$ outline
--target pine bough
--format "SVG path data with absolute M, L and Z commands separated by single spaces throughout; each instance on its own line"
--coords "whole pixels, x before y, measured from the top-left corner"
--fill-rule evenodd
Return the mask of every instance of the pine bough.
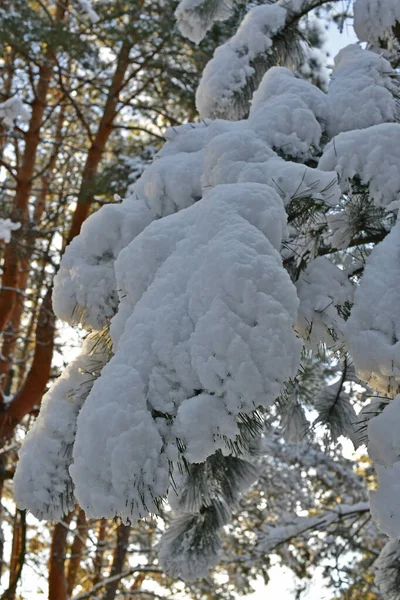
M 206 68 L 196 96 L 202 122 L 169 129 L 166 143 L 121 204 L 105 206 L 90 218 L 65 252 L 55 283 L 54 308 L 59 318 L 92 330 L 79 355 L 44 398 L 39 417 L 22 446 L 14 491 L 20 508 L 29 508 L 37 517 L 59 520 L 77 501 L 90 517 L 119 517 L 126 523 L 158 512 L 168 493 L 177 516 L 161 542 L 160 557 L 169 572 L 193 580 L 218 562 L 221 528 L 226 524 L 242 493 L 257 476 L 257 441 L 262 433 L 263 416 L 295 379 L 303 345 L 317 352 L 323 347 L 340 357 L 348 349 L 361 378 L 384 396 L 395 397 L 400 385 L 399 274 L 400 230 L 393 217 L 399 209 L 400 176 L 399 80 L 387 59 L 353 44 L 338 53 L 327 94 L 284 67 L 298 54 L 298 37 L 289 35 L 306 10 L 322 3 L 292 0 L 252 7 L 234 37 L 218 50 Z M 399 433 L 400 395 L 377 416 L 368 417 L 369 450 L 379 473 L 380 488 L 372 494 L 372 512 L 381 529 L 393 538 L 400 538 L 400 440 Z M 332 240 L 347 240 L 336 250 L 352 245 L 350 207 L 361 197 L 368 197 L 368 206 L 384 219 L 382 242 L 368 252 L 365 268 L 357 269 L 357 252 L 348 260 L 332 260 Z M 375 42 L 390 31 L 400 17 L 396 0 L 356 0 L 355 27 L 360 39 Z M 230 16 L 233 2 L 184 0 L 176 11 L 182 32 L 198 42 L 214 21 Z M 356 438 L 352 423 L 356 416 L 341 381 L 324 390 L 315 405 L 320 421 L 330 422 L 333 439 L 343 434 Z M 307 427 L 303 411 L 287 404 L 284 430 L 290 440 Z M 378 578 L 399 555 L 398 542 L 390 542 L 381 557 Z M 357 243 L 368 244 L 366 224 Z

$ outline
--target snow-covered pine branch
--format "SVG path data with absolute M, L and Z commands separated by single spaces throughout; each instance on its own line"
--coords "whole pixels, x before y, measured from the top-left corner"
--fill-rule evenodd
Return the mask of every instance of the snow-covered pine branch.
M 354 7 L 354 25 L 355 31 L 360 41 L 373 42 L 377 42 L 391 35 L 397 21 L 400 23 L 400 4 L 395 0 L 387 0 L 383 2 L 380 0 L 356 0 Z
M 376 583 L 385 600 L 399 600 L 400 578 L 400 541 L 397 539 L 391 539 L 385 546 L 375 564 L 375 575 Z
M 59 521 L 75 506 L 74 485 L 69 472 L 69 468 L 72 462 L 72 453 L 75 439 L 78 415 L 94 383 L 110 356 L 105 333 L 101 336 L 96 333 L 88 336 L 83 345 L 81 353 L 68 367 L 43 398 L 39 417 L 28 434 L 19 453 L 18 469 L 14 479 L 14 493 L 16 500 L 21 508 L 28 508 L 37 518 Z
M 354 505 L 339 504 L 338 506 L 319 515 L 308 517 L 300 517 L 294 518 L 291 524 L 282 526 L 270 525 L 265 526 L 260 536 L 259 547 L 260 552 L 270 553 L 278 546 L 286 543 L 295 538 L 310 532 L 322 531 L 326 533 L 332 525 L 342 520 L 350 519 L 368 513 L 370 509 L 368 502 L 361 502 Z
M 397 321 L 399 223 L 394 225 L 399 207 L 399 86 L 397 70 L 379 53 L 351 44 L 337 55 L 327 94 L 281 65 L 295 65 L 298 48 L 297 20 L 324 1 L 281 0 L 251 8 L 234 36 L 218 50 L 206 68 L 196 98 L 203 120 L 167 130 L 167 142 L 121 203 L 103 207 L 86 221 L 79 236 L 67 248 L 55 281 L 54 308 L 59 318 L 99 331 L 109 326 L 114 356 L 103 356 L 89 384 L 84 377 L 92 359 L 91 336 L 78 358 L 49 392 L 36 424 L 23 446 L 15 481 L 18 501 L 37 515 L 60 519 L 76 499 L 90 517 L 120 517 L 126 522 L 160 512 L 161 505 L 182 473 L 181 495 L 173 502 L 177 516 L 161 545 L 161 556 L 170 573 L 192 579 L 217 563 L 221 531 L 254 471 L 246 464 L 251 439 L 259 437 L 265 420 L 279 421 L 289 442 L 303 437 L 308 430 L 306 411 L 293 387 L 303 345 L 327 351 L 334 366 L 348 351 L 361 379 L 379 393 L 395 396 L 400 382 Z M 368 419 L 369 451 L 377 464 L 380 486 L 371 499 L 373 515 L 382 529 L 394 538 L 400 535 L 398 439 L 398 398 L 389 402 L 380 416 Z M 343 433 L 358 442 L 359 436 L 352 402 L 343 378 L 319 389 L 311 408 L 319 413 L 318 422 L 329 426 L 334 441 Z M 181 2 L 177 13 L 185 32 L 199 39 L 215 19 L 226 17 L 233 3 Z M 356 22 L 369 35 L 364 16 L 380 5 L 375 32 L 387 32 L 399 18 L 392 0 L 356 0 Z M 283 419 L 275 403 L 284 393 L 293 395 Z M 369 219 L 350 222 L 358 202 Z M 202 9 L 212 9 L 210 19 L 198 20 Z M 224 476 L 229 468 L 236 473 L 227 487 Z M 201 498 L 191 498 L 200 477 Z M 280 453 L 279 445 L 269 443 L 270 452 Z
M 213 58 L 205 68 L 196 96 L 196 102 L 199 113 L 203 118 L 215 118 L 220 117 L 235 120 L 247 115 L 252 94 L 257 89 L 262 77 L 269 67 L 278 64 L 296 64 L 300 48 L 298 32 L 290 19 L 287 24 L 288 11 L 277 3 L 268 3 L 250 9 L 235 35 L 215 51 Z M 291 28 L 290 35 L 280 35 L 286 25 Z
M 278 252 L 285 226 L 285 213 L 279 195 L 265 184 L 245 184 L 217 186 L 200 202 L 170 217 L 155 221 L 120 254 L 115 266 L 121 305 L 111 327 L 114 355 L 95 384 L 80 413 L 71 469 L 79 502 L 88 514 L 136 519 L 156 510 L 157 504 L 167 492 L 170 465 L 180 460 L 180 455 L 190 462 L 201 462 L 220 448 L 225 452 L 240 433 L 237 418 L 242 413 L 249 415 L 259 407 L 270 405 L 279 394 L 283 382 L 296 373 L 300 348 L 292 329 L 297 308 L 295 289 L 284 269 Z M 107 427 L 99 430 L 99 414 Z

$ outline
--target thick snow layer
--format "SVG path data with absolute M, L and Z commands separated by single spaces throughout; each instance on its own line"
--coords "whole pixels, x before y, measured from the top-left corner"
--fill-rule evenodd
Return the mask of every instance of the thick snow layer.
M 340 197 L 340 189 L 336 182 L 335 172 L 326 173 L 318 169 L 313 169 L 301 164 L 283 160 L 251 129 L 247 129 L 244 122 L 233 124 L 229 131 L 213 138 L 206 147 L 204 155 L 204 167 L 202 179 L 204 191 L 219 184 L 242 182 L 254 182 L 268 184 L 277 191 L 286 205 L 294 198 L 312 198 L 316 200 L 321 200 L 328 205 L 333 205 L 337 203 Z
M 399 267 L 400 245 L 400 222 L 398 222 L 384 240 L 374 247 L 367 261 L 364 272 L 355 295 L 354 305 L 347 323 L 347 333 L 349 348 L 360 377 L 385 395 L 399 387 L 400 377 L 400 322 L 398 297 L 400 293 L 400 274 Z
M 305 159 L 312 156 L 319 149 L 322 132 L 322 128 L 312 112 L 302 100 L 296 95 L 288 92 L 279 96 L 274 96 L 267 101 L 257 110 L 251 113 L 248 120 L 249 126 L 274 149 L 285 156 Z
M 101 329 L 115 313 L 118 303 L 114 264 L 119 252 L 125 247 L 152 221 L 188 207 L 202 197 L 201 178 L 204 159 L 204 147 L 215 137 L 236 125 L 227 121 L 217 121 L 198 125 L 189 124 L 168 130 L 166 136 L 168 141 L 136 183 L 131 188 L 123 203 L 105 206 L 91 216 L 83 225 L 80 235 L 67 247 L 56 276 L 53 297 L 53 304 L 56 316 L 70 323 L 81 323 L 88 328 Z
M 400 538 L 400 512 L 399 508 L 400 486 L 400 462 L 395 462 L 392 467 L 386 467 L 378 465 L 375 466 L 378 476 L 379 486 L 377 491 L 370 491 L 370 504 L 372 517 L 381 531 L 393 538 Z
M 388 61 L 373 52 L 361 49 L 358 45 L 349 45 L 340 51 L 334 59 L 334 67 L 328 90 L 329 113 L 328 134 L 332 137 L 341 132 L 367 128 L 373 125 L 390 121 L 395 121 L 399 115 L 397 103 L 395 97 L 399 92 L 398 77 Z
M 236 33 L 229 41 L 217 48 L 212 59 L 207 65 L 203 72 L 202 78 L 196 93 L 196 103 L 200 115 L 205 118 L 222 117 L 233 120 L 242 117 L 245 111 L 241 111 L 235 98 L 242 93 L 256 75 L 253 63 L 257 58 L 265 58 L 271 50 L 274 35 L 284 27 L 287 13 L 285 9 L 275 4 L 267 4 L 251 8 L 243 20 Z
M 351 187 L 351 181 L 355 178 L 359 179 L 361 183 L 369 187 L 370 196 L 378 206 L 386 206 L 397 200 L 400 192 L 400 125 L 396 123 L 385 123 L 364 129 L 342 133 L 335 137 L 326 147 L 318 165 L 321 170 L 334 171 L 338 173 L 341 189 L 346 193 Z
M 391 31 L 396 22 L 400 22 L 400 2 L 397 0 L 356 0 L 354 7 L 354 29 L 360 41 L 371 42 L 376 42 L 385 38 Z
M 229 131 L 213 138 L 206 147 L 204 153 L 204 163 L 202 179 L 202 184 L 205 190 L 209 189 L 220 184 L 231 183 L 236 183 L 245 169 L 252 166 L 257 165 L 263 170 L 267 169 L 267 165 L 268 161 L 277 157 L 277 155 L 254 131 L 247 129 L 244 121 L 232 125 Z M 258 183 L 268 183 L 265 180 Z
M 291 156 L 305 159 L 319 148 L 322 134 L 328 119 L 328 103 L 327 96 L 315 86 L 304 80 L 298 78 L 289 70 L 283 67 L 271 67 L 264 76 L 257 90 L 254 94 L 248 122 L 261 138 L 265 140 L 270 146 L 286 156 Z
M 7 244 L 11 241 L 12 231 L 16 231 L 21 227 L 21 223 L 17 222 L 13 222 L 12 220 L 8 218 L 6 219 L 0 218 L 0 240 Z
M 66 369 L 43 398 L 39 415 L 24 441 L 19 453 L 19 460 L 14 479 L 14 495 L 20 509 L 28 509 L 39 519 L 59 520 L 74 507 L 75 501 L 72 482 L 69 473 L 69 467 L 72 461 L 72 449 L 75 437 L 77 417 L 95 378 L 107 360 L 95 336 L 89 336 L 83 345 L 82 352 Z
M 167 142 L 151 164 L 133 186 L 125 200 L 120 204 L 107 205 L 89 218 L 83 225 L 81 233 L 67 248 L 56 276 L 53 298 L 54 310 L 60 319 L 73 323 L 81 323 L 90 328 L 101 329 L 114 314 L 118 305 L 117 287 L 114 268 L 115 261 L 121 251 L 152 221 L 187 208 L 199 200 L 216 185 L 230 183 L 251 182 L 264 183 L 275 188 L 286 205 L 295 197 L 321 200 L 330 205 L 336 204 L 340 196 L 339 186 L 335 182 L 335 174 L 311 168 L 301 164 L 282 160 L 270 147 L 273 141 L 263 123 L 257 126 L 257 119 L 262 117 L 262 107 L 258 107 L 255 121 L 232 122 L 220 120 L 198 124 L 189 124 L 167 130 Z M 277 134 L 274 139 L 281 150 L 289 151 L 288 142 L 294 153 L 308 152 L 310 143 L 303 140 L 301 131 L 304 124 L 300 121 L 288 121 L 285 125 L 285 135 Z M 315 95 L 299 82 L 300 90 L 318 115 L 323 114 L 323 96 Z M 276 70 L 270 82 L 280 84 L 283 93 L 287 80 L 294 80 L 286 69 Z M 307 108 L 306 112 L 320 131 L 319 124 Z M 280 97 L 271 93 L 271 100 L 266 103 L 278 101 Z M 263 131 L 268 139 L 263 139 Z
M 217 186 L 194 206 L 151 224 L 119 256 L 115 265 L 121 306 L 111 326 L 115 355 L 96 382 L 79 416 L 72 471 L 79 502 L 89 515 L 113 516 L 117 514 L 125 519 L 136 518 L 154 510 L 152 498 L 165 494 L 168 483 L 168 460 L 177 461 L 176 437 L 180 439 L 191 461 L 202 460 L 223 446 L 223 439 L 233 440 L 238 432 L 233 418 L 240 412 L 250 413 L 257 407 L 270 405 L 279 394 L 284 381 L 296 373 L 301 345 L 293 331 L 298 302 L 294 287 L 282 265 L 278 250 L 285 228 L 285 212 L 280 198 L 272 188 L 257 183 Z M 201 403 L 208 408 L 202 412 L 197 437 L 193 431 L 193 418 L 198 420 Z M 215 435 L 201 436 L 206 428 Z
M 132 188 L 141 200 L 145 202 L 151 210 L 154 218 L 161 218 L 191 205 L 202 197 L 202 193 L 200 181 L 203 168 L 203 149 L 196 152 L 180 152 L 156 158 Z
M 205 148 L 210 141 L 217 135 L 231 131 L 233 127 L 240 127 L 239 123 L 233 123 L 229 121 L 221 119 L 212 120 L 208 119 L 202 119 L 201 123 L 189 123 L 182 125 L 168 128 L 164 135 L 166 142 L 157 155 L 159 157 L 176 154 L 181 152 L 186 153 L 197 152 Z M 243 120 L 242 126 L 246 126 Z
M 329 348 L 337 348 L 344 344 L 345 322 L 340 313 L 340 308 L 353 299 L 354 290 L 345 271 L 339 268 L 328 259 L 324 257 L 319 257 L 309 263 L 306 269 L 300 276 L 296 284 L 300 304 L 296 326 L 297 331 L 307 342 L 310 347 L 316 349 L 323 343 Z
M 233 440 L 239 435 L 239 429 L 234 415 L 227 412 L 226 407 L 219 396 L 203 393 L 184 400 L 178 410 L 174 426 L 175 435 L 185 443 L 185 456 L 189 462 L 199 463 L 205 460 L 210 454 L 210 449 L 227 451 L 226 439 Z M 195 422 L 197 427 L 192 427 Z M 217 366 L 217 360 L 214 365 Z
M 207 32 L 216 21 L 223 21 L 229 18 L 232 13 L 234 4 L 233 0 L 181 0 L 175 12 L 178 26 L 182 35 L 194 42 L 199 43 L 204 37 Z
M 398 578 L 399 574 L 398 569 L 400 558 L 400 540 L 396 539 L 387 542 L 378 558 L 374 564 L 375 576 L 375 583 L 378 588 L 382 598 L 386 600 L 398 600 Z
M 286 94 L 295 95 L 306 105 L 320 122 L 326 122 L 328 118 L 329 107 L 328 102 L 327 95 L 315 86 L 308 82 L 295 76 L 293 72 L 284 67 L 271 67 L 265 74 L 258 88 L 255 92 L 252 99 L 250 115 L 263 108 L 266 102 L 275 97 L 280 97 Z
M 371 459 L 377 464 L 388 467 L 392 467 L 395 462 L 400 461 L 400 394 L 391 401 L 379 415 L 369 420 L 368 425 L 368 452 Z
M 93 329 L 102 329 L 115 313 L 118 303 L 118 299 L 114 269 L 114 263 L 121 249 L 125 246 L 153 220 L 153 215 L 145 203 L 129 195 L 122 204 L 108 205 L 103 207 L 83 223 L 80 235 L 73 240 L 64 253 L 59 270 L 54 279 L 53 306 L 56 315 L 61 319 L 70 323 L 81 323 Z

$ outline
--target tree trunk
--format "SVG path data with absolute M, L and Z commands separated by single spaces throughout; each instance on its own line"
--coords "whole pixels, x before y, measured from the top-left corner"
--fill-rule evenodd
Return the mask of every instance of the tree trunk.
M 73 590 L 75 586 L 83 552 L 85 548 L 87 535 L 87 528 L 86 519 L 84 511 L 80 509 L 78 514 L 76 527 L 76 531 L 71 549 L 71 554 L 68 566 L 67 583 L 67 592 L 68 596 L 72 596 Z
M 125 74 L 129 65 L 129 55 L 132 45 L 130 41 L 125 41 L 122 46 L 118 56 L 117 65 L 109 90 L 103 114 L 94 140 L 89 150 L 83 172 L 81 185 L 78 197 L 78 203 L 73 218 L 71 227 L 67 241 L 68 244 L 75 236 L 79 234 L 82 224 L 89 214 L 91 204 L 93 200 L 93 186 L 99 164 L 106 144 L 112 131 L 120 92 L 123 87 Z
M 49 587 L 49 600 L 67 600 L 67 588 L 64 565 L 65 563 L 65 548 L 68 531 L 68 527 L 71 521 L 73 514 L 72 510 L 64 519 L 63 523 L 58 523 L 54 526 L 50 551 L 49 570 L 49 575 L 48 579 Z
M 103 114 L 94 140 L 90 148 L 83 173 L 82 182 L 67 241 L 70 242 L 80 231 L 83 221 L 87 218 L 93 198 L 91 191 L 103 151 L 111 133 L 121 90 L 124 84 L 124 79 L 129 63 L 129 54 L 133 43 L 124 41 L 118 56 L 117 65 L 109 90 Z M 37 340 L 33 362 L 24 384 L 0 418 L 0 436 L 3 442 L 12 435 L 15 427 L 34 406 L 39 404 L 49 377 L 54 344 L 54 315 L 52 311 L 51 296 L 46 295 L 39 320 L 45 316 L 51 325 L 46 333 L 47 347 Z M 17 187 L 16 195 L 14 201 L 15 209 L 23 207 L 26 211 L 31 190 L 35 156 L 40 136 L 40 129 L 52 66 L 50 62 L 45 64 L 47 71 L 40 76 L 37 97 L 32 108 L 32 116 L 24 153 L 24 161 L 21 171 L 23 177 Z M 5 327 L 13 311 L 19 280 L 19 254 L 16 250 L 17 238 L 15 235 L 7 246 L 6 251 L 10 249 L 9 255 L 4 261 L 3 288 L 0 292 L 0 331 Z M 41 103 L 36 102 L 40 96 Z
M 9 600 L 15 600 L 16 587 L 13 583 L 17 576 L 20 564 L 21 546 L 22 542 L 21 535 L 21 527 L 20 516 L 18 510 L 16 509 L 13 522 L 13 532 L 11 554 L 10 558 L 9 575 L 9 587 L 10 591 L 9 596 Z
M 10 243 L 6 245 L 4 256 L 2 283 L 2 287 L 0 291 L 0 331 L 4 331 L 13 311 L 19 287 L 19 279 L 21 248 L 24 244 L 24 238 L 29 228 L 28 204 L 32 188 L 32 182 L 40 138 L 40 132 L 46 106 L 46 101 L 53 69 L 54 55 L 49 47 L 43 64 L 39 67 L 39 79 L 31 111 L 31 117 L 28 131 L 25 135 L 25 145 L 21 168 L 18 171 L 16 179 L 16 188 L 11 215 L 12 221 L 21 223 L 21 227 L 12 234 Z M 63 0 L 57 4 L 55 20 L 60 21 L 64 18 L 67 6 L 69 0 Z
M 33 360 L 29 372 L 21 389 L 7 406 L 6 410 L 0 415 L 0 434 L 3 441 L 9 438 L 12 434 L 16 425 L 20 422 L 22 418 L 32 410 L 34 406 L 40 404 L 42 396 L 50 376 L 54 344 L 55 324 L 55 320 L 51 304 L 52 288 L 49 288 L 43 301 L 39 314 L 36 333 L 36 342 Z
M 93 196 L 91 190 L 104 149 L 111 133 L 121 90 L 124 84 L 124 79 L 129 63 L 129 54 L 133 43 L 124 41 L 118 56 L 117 65 L 109 90 L 103 114 L 94 140 L 89 150 L 83 174 L 81 186 L 68 237 L 68 243 L 79 233 L 83 222 L 88 216 Z M 39 404 L 49 377 L 54 343 L 54 316 L 51 305 L 51 296 L 46 295 L 39 320 L 45 316 L 49 321 L 46 346 L 37 341 L 32 366 L 22 387 L 0 418 L 0 436 L 3 440 L 9 438 L 20 421 L 35 405 Z M 14 202 L 14 208 L 18 213 L 23 209 L 26 214 L 31 187 L 36 152 L 40 137 L 40 126 L 42 121 L 53 63 L 47 62 L 40 77 L 37 96 L 32 109 L 32 116 L 25 146 L 24 160 Z M 17 251 L 18 241 L 14 235 L 6 249 L 4 264 L 3 287 L 0 293 L 0 331 L 5 327 L 13 311 L 19 280 L 20 255 Z
M 24 310 L 25 299 L 22 292 L 26 290 L 29 277 L 29 260 L 24 256 L 20 261 L 19 286 L 19 292 L 16 296 L 16 300 L 12 311 L 11 318 L 5 329 L 3 337 L 3 342 L 1 347 L 0 366 L 0 388 L 6 395 L 10 394 L 12 387 L 12 373 L 11 369 L 20 331 L 21 321 Z
M 129 541 L 130 527 L 123 524 L 118 525 L 116 545 L 114 550 L 112 566 L 109 577 L 112 577 L 118 575 L 122 572 L 126 556 Z M 117 592 L 119 581 L 117 580 L 108 585 L 103 597 L 103 600 L 114 600 Z
M 18 583 L 21 577 L 23 566 L 25 561 L 26 545 L 26 520 L 25 511 L 23 511 L 16 509 L 16 512 L 14 521 L 12 546 L 10 562 L 10 569 L 9 586 L 3 593 L 0 598 L 0 600 L 14 600 L 16 595 L 16 591 Z
M 30 272 L 30 266 L 34 249 L 36 234 L 34 229 L 30 227 L 26 234 L 26 249 L 20 257 L 18 291 L 9 323 L 6 329 L 0 355 L 0 388 L 7 393 L 11 392 L 12 380 L 12 373 L 10 372 L 21 326 L 22 317 L 24 310 L 25 300 L 24 293 L 27 288 Z M 36 228 L 40 222 L 45 210 L 48 197 L 51 178 L 52 173 L 55 168 L 57 159 L 62 141 L 62 129 L 65 116 L 65 105 L 62 105 L 60 111 L 57 122 L 54 148 L 51 152 L 46 171 L 41 177 L 42 186 L 41 191 L 36 200 L 33 215 L 33 224 Z M 26 340 L 25 347 L 29 346 L 29 340 Z
M 93 582 L 93 586 L 97 584 L 101 580 L 102 576 L 103 563 L 104 559 L 104 552 L 106 543 L 107 527 L 107 519 L 101 519 L 98 526 L 97 541 L 96 550 L 95 555 L 93 561 L 94 575 Z

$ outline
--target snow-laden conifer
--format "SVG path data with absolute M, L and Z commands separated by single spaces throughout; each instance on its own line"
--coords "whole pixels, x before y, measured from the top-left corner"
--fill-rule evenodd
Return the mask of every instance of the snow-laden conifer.
M 223 21 L 229 18 L 233 12 L 234 0 L 181 0 L 175 12 L 177 23 L 182 35 L 195 42 L 198 43 L 202 40 L 208 31 L 216 21 Z
M 399 600 L 400 580 L 400 541 L 397 539 L 391 539 L 384 547 L 374 566 L 375 568 L 375 577 L 376 583 L 383 597 L 387 600 Z
M 346 324 L 345 317 L 353 300 L 354 288 L 345 270 L 339 268 L 325 257 L 319 257 L 309 263 L 307 267 L 301 274 L 296 284 L 300 304 L 297 319 L 296 330 L 312 349 L 317 351 L 323 343 L 328 349 L 340 349 L 345 341 L 345 332 Z
M 391 35 L 393 27 L 395 27 L 396 22 L 400 22 L 400 5 L 397 0 L 356 0 L 354 7 L 354 29 L 360 41 L 373 42 L 378 42 Z
M 386 59 L 373 52 L 361 48 L 354 44 L 341 49 L 335 58 L 333 71 L 328 90 L 329 116 L 327 128 L 329 136 L 332 137 L 342 132 L 366 128 L 371 126 L 398 120 L 399 114 L 398 100 L 399 92 L 398 75 Z
M 398 167 L 400 156 L 399 144 L 400 136 L 400 123 L 384 123 L 363 129 L 341 133 L 335 137 L 325 148 L 319 162 L 319 168 L 330 172 L 336 170 L 342 191 L 347 193 L 353 190 L 357 192 L 360 184 L 368 188 L 369 198 L 378 206 L 390 206 L 392 202 L 397 204 L 400 188 L 400 175 Z
M 254 440 L 249 440 L 250 444 L 246 453 L 248 460 L 233 456 L 225 456 L 218 451 L 202 463 L 190 465 L 187 471 L 175 480 L 175 484 L 170 493 L 170 503 L 178 517 L 172 520 L 161 539 L 159 557 L 163 567 L 170 575 L 183 577 L 188 582 L 207 575 L 210 566 L 218 564 L 222 544 L 221 535 L 222 527 L 230 521 L 233 510 L 237 509 L 240 497 L 257 478 L 258 471 L 253 459 L 258 447 Z
M 102 334 L 91 334 L 84 342 L 81 353 L 69 366 L 47 393 L 43 399 L 39 416 L 26 438 L 19 454 L 18 470 L 14 478 L 14 494 L 20 508 L 28 508 L 37 518 L 57 521 L 63 518 L 75 505 L 74 485 L 69 472 L 76 432 L 78 415 L 95 381 L 99 377 L 101 370 L 109 358 L 110 349 L 107 342 L 107 331 Z
M 400 338 L 397 296 L 400 289 L 400 277 L 398 266 L 400 247 L 400 223 L 398 222 L 383 241 L 374 247 L 367 262 L 363 276 L 355 293 L 354 304 L 347 325 L 347 336 L 349 344 L 349 349 L 360 377 L 384 395 L 396 393 L 399 387 L 400 379 Z
M 166 133 L 167 142 L 121 203 L 103 207 L 84 224 L 81 234 L 67 247 L 55 282 L 54 307 L 59 318 L 97 330 L 110 326 L 114 357 L 104 356 L 99 369 L 89 367 L 93 351 L 86 342 L 82 354 L 49 392 L 36 425 L 23 447 L 15 482 L 19 502 L 40 516 L 60 519 L 76 499 L 91 517 L 120 517 L 126 522 L 159 512 L 168 492 L 175 515 L 160 544 L 160 559 L 168 572 L 190 580 L 203 575 L 218 562 L 223 530 L 243 491 L 256 477 L 249 449 L 267 425 L 281 424 L 281 432 L 290 443 L 311 435 L 309 408 L 315 416 L 314 427 L 327 426 L 332 442 L 344 434 L 357 444 L 368 427 L 370 455 L 376 462 L 380 485 L 371 497 L 372 514 L 383 531 L 394 538 L 400 535 L 398 438 L 396 393 L 399 379 L 397 318 L 398 274 L 398 224 L 393 226 L 398 208 L 398 75 L 382 54 L 352 44 L 337 55 L 327 94 L 280 65 L 295 64 L 299 50 L 297 20 L 321 1 L 283 0 L 251 8 L 235 35 L 217 51 L 205 71 L 196 98 L 203 121 L 172 128 Z M 200 39 L 213 20 L 226 17 L 233 3 L 190 1 L 180 3 L 177 14 L 185 33 Z M 306 400 L 297 387 L 301 345 L 331 351 L 330 380 L 320 387 L 312 385 Z M 356 418 L 351 385 L 363 383 L 390 397 L 370 403 L 371 416 L 365 411 Z M 279 433 L 264 444 L 266 472 L 287 447 Z M 323 524 L 368 508 L 364 503 L 328 511 Z M 379 23 L 393 28 L 392 0 L 384 0 Z M 276 543 L 283 543 L 282 534 L 299 532 L 296 521 L 271 534 Z M 356 0 L 356 20 L 374 8 L 374 1 Z M 318 452 L 307 465 L 326 464 Z M 213 8 L 208 19 L 198 18 L 205 8 Z M 348 369 L 353 359 L 360 379 Z M 31 448 L 41 459 L 33 466 Z M 318 528 L 317 516 L 305 525 Z M 93 375 L 89 384 L 83 377 L 87 370 Z M 272 549 L 270 535 L 264 548 Z
M 215 51 L 213 59 L 209 62 L 204 71 L 196 96 L 196 104 L 201 116 L 213 118 L 221 117 L 233 120 L 246 116 L 253 91 L 257 88 L 262 76 L 270 66 L 282 62 L 293 60 L 294 56 L 293 50 L 299 42 L 293 30 L 292 39 L 284 37 L 278 47 L 274 45 L 274 38 L 282 31 L 286 23 L 287 11 L 280 4 L 268 4 L 253 7 L 247 14 L 234 36 Z
M 111 327 L 114 355 L 96 382 L 79 416 L 72 471 L 78 501 L 90 515 L 120 516 L 126 519 L 138 518 L 156 510 L 156 504 L 167 491 L 170 463 L 180 461 L 180 454 L 190 462 L 201 462 L 219 449 L 226 452 L 240 434 L 238 423 L 242 414 L 249 415 L 258 408 L 270 405 L 279 394 L 284 381 L 296 373 L 300 346 L 292 330 L 298 305 L 295 289 L 284 269 L 278 252 L 285 226 L 285 213 L 279 195 L 271 188 L 261 184 L 219 185 L 192 207 L 167 218 L 155 221 L 120 254 L 115 266 L 121 305 Z M 100 420 L 108 426 L 100 429 Z

